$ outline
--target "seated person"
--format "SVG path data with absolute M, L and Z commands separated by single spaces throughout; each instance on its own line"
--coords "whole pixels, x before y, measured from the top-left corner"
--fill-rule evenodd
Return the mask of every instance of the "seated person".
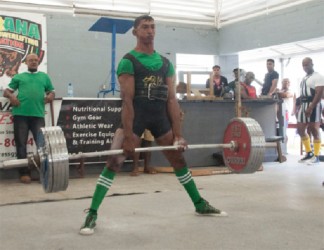
M 213 85 L 214 95 L 217 97 L 221 97 L 224 93 L 224 87 L 228 86 L 228 83 L 227 78 L 221 75 L 221 70 L 220 66 L 216 65 L 214 66 L 213 67 L 213 71 L 211 75 L 211 77 L 206 80 L 206 88 L 208 88 L 210 87 L 210 83 L 211 81 Z
M 176 87 L 176 95 L 178 99 L 186 99 L 187 89 L 187 84 L 184 82 L 179 82 L 177 86 Z
M 139 162 L 140 154 L 143 154 L 144 162 L 144 168 L 143 172 L 149 174 L 156 174 L 157 172 L 154 168 L 150 166 L 151 154 L 151 152 L 143 152 L 141 153 L 134 153 L 133 162 L 133 169 L 130 175 L 133 176 L 138 176 L 139 172 L 139 168 L 138 164 Z M 146 129 L 145 128 L 144 132 L 141 137 L 141 147 L 151 147 L 153 142 L 154 142 L 154 138 L 150 131 Z
M 176 93 L 180 93 L 184 94 L 187 93 L 187 84 L 184 82 L 179 82 L 179 83 L 176 87 Z
M 253 86 L 251 84 L 255 78 L 255 76 L 253 72 L 247 72 L 245 76 L 245 79 L 243 83 L 241 83 L 241 98 L 244 99 L 256 99 L 257 97 L 256 92 L 256 88 Z

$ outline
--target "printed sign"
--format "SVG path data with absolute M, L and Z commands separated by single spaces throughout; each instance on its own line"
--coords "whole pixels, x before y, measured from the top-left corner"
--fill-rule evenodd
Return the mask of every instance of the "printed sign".
M 69 153 L 104 151 L 109 149 L 116 129 L 117 129 L 121 122 L 121 99 L 90 99 L 64 98 L 62 101 L 60 113 L 58 119 L 57 125 L 61 126 L 66 138 L 68 150 Z

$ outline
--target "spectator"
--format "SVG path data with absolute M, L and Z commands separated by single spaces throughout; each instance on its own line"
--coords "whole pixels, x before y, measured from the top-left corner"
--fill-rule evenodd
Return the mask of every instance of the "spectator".
M 282 88 L 277 93 L 280 99 L 281 98 L 283 100 L 282 109 L 284 114 L 285 124 L 285 128 L 289 127 L 288 126 L 289 118 L 290 114 L 292 117 L 293 113 L 293 103 L 296 98 L 296 96 L 294 92 L 290 90 L 290 81 L 288 78 L 284 78 L 282 81 Z
M 209 88 L 210 86 L 211 81 L 213 85 L 213 91 L 215 96 L 218 97 L 222 96 L 224 93 L 224 87 L 228 86 L 228 83 L 227 78 L 221 75 L 221 70 L 220 66 L 217 65 L 213 66 L 213 71 L 210 78 L 206 80 L 206 88 Z
M 186 99 L 187 91 L 187 84 L 184 82 L 179 82 L 177 86 L 176 87 L 176 94 L 177 98 L 183 100 L 181 99 Z
M 152 167 L 150 167 L 151 153 L 152 152 L 144 152 L 142 153 L 135 153 L 133 159 L 133 171 L 131 172 L 131 176 L 138 176 L 139 170 L 138 164 L 139 162 L 140 155 L 143 154 L 144 162 L 144 168 L 143 172 L 146 173 L 151 174 L 155 174 L 158 172 Z M 141 138 L 142 138 L 141 146 L 144 147 L 151 147 L 154 140 L 154 138 L 150 131 L 146 129 L 145 130 Z
M 40 128 L 45 126 L 45 122 L 44 118 L 45 114 L 45 104 L 51 102 L 55 98 L 54 88 L 49 77 L 46 73 L 38 71 L 39 59 L 36 54 L 29 54 L 26 58 L 26 63 L 29 71 L 23 73 L 17 74 L 13 77 L 3 95 L 9 99 L 12 106 L 13 106 L 12 111 L 14 126 L 14 137 L 17 153 L 17 158 L 22 159 L 27 158 L 27 143 L 29 130 L 30 130 L 37 145 L 37 136 Z M 20 179 L 21 182 L 26 184 L 31 182 L 30 171 L 28 167 L 19 169 Z M 18 90 L 18 95 L 13 94 Z
M 245 79 L 243 83 L 241 83 L 241 98 L 244 99 L 256 99 L 257 97 L 256 92 L 256 88 L 253 86 L 251 84 L 255 78 L 255 76 L 253 72 L 247 72 L 245 76 Z
M 274 69 L 275 63 L 273 59 L 267 59 L 267 68 L 268 72 L 265 76 L 265 78 L 262 90 L 261 95 L 268 96 L 272 96 L 272 94 L 274 94 L 277 88 L 277 86 L 279 75 Z
M 234 93 L 235 91 L 236 83 L 238 82 L 239 78 L 240 78 L 240 82 L 242 82 L 242 78 L 244 75 L 244 71 L 245 70 L 236 68 L 232 70 L 234 71 L 233 72 L 235 79 L 228 84 L 228 87 L 225 88 L 225 93 L 230 93 L 230 92 Z M 239 75 L 238 71 L 240 71 L 240 73 Z M 240 77 L 239 76 L 240 74 Z M 243 79 L 244 81 L 244 78 Z

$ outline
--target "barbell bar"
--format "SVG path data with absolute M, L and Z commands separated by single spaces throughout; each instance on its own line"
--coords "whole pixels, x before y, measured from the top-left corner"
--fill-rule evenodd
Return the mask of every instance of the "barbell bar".
M 121 149 L 118 149 L 114 150 L 110 150 L 95 152 L 91 152 L 85 153 L 81 152 L 77 154 L 71 155 L 69 155 L 69 159 L 72 160 L 84 158 L 96 157 L 114 155 L 118 155 L 123 154 L 123 150 Z M 216 148 L 229 148 L 234 150 L 235 146 L 235 142 L 230 142 L 232 143 L 224 144 L 192 144 L 187 146 L 187 149 L 197 149 Z M 174 145 L 170 146 L 155 146 L 151 147 L 135 148 L 135 153 L 148 152 L 159 151 L 178 150 L 180 146 Z
M 118 155 L 123 154 L 123 149 L 117 149 L 115 150 L 109 150 L 93 152 L 80 152 L 76 154 L 69 154 L 69 160 L 76 160 L 86 158 L 106 156 L 113 155 Z M 30 158 L 22 159 L 17 159 L 5 161 L 4 160 L 2 168 L 5 169 L 25 167 L 29 165 L 35 155 L 31 155 Z M 187 147 L 188 150 L 196 149 L 217 148 L 229 148 L 233 150 L 235 149 L 235 143 L 233 140 L 231 143 L 225 144 L 189 144 Z M 135 148 L 135 153 L 148 152 L 161 151 L 174 150 L 178 150 L 180 146 L 174 145 L 170 146 L 157 146 L 149 147 Z M 53 126 L 54 129 L 61 130 L 61 128 Z
M 2 168 L 24 167 L 34 165 L 39 168 L 41 181 L 44 191 L 48 193 L 67 190 L 69 175 L 69 160 L 73 160 L 85 158 L 124 154 L 122 149 L 110 150 L 95 152 L 81 152 L 77 154 L 68 154 L 66 142 L 62 129 L 58 126 L 41 128 L 38 138 L 38 148 L 37 153 L 30 156 L 26 159 L 19 159 L 4 161 Z M 228 125 L 225 131 L 222 144 L 189 144 L 187 150 L 197 149 L 218 148 L 223 148 L 223 156 L 225 164 L 232 172 L 239 173 L 253 173 L 258 170 L 262 163 L 266 147 L 275 147 L 276 143 L 265 143 L 265 138 L 260 125 L 253 118 L 233 118 Z M 160 146 L 140 148 L 136 148 L 134 152 L 147 152 L 171 150 L 179 150 L 179 145 L 172 145 L 170 146 Z

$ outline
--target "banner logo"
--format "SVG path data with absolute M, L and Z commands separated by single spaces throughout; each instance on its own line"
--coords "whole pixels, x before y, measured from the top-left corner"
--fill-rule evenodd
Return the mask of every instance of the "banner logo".
M 31 53 L 37 54 L 39 58 L 41 63 L 44 56 L 44 51 L 42 48 L 43 41 L 42 32 L 42 25 L 33 21 L 16 17 L 4 15 L 0 15 L 0 77 L 5 76 L 12 77 L 19 72 L 19 68 L 21 64 L 25 62 L 26 56 Z

